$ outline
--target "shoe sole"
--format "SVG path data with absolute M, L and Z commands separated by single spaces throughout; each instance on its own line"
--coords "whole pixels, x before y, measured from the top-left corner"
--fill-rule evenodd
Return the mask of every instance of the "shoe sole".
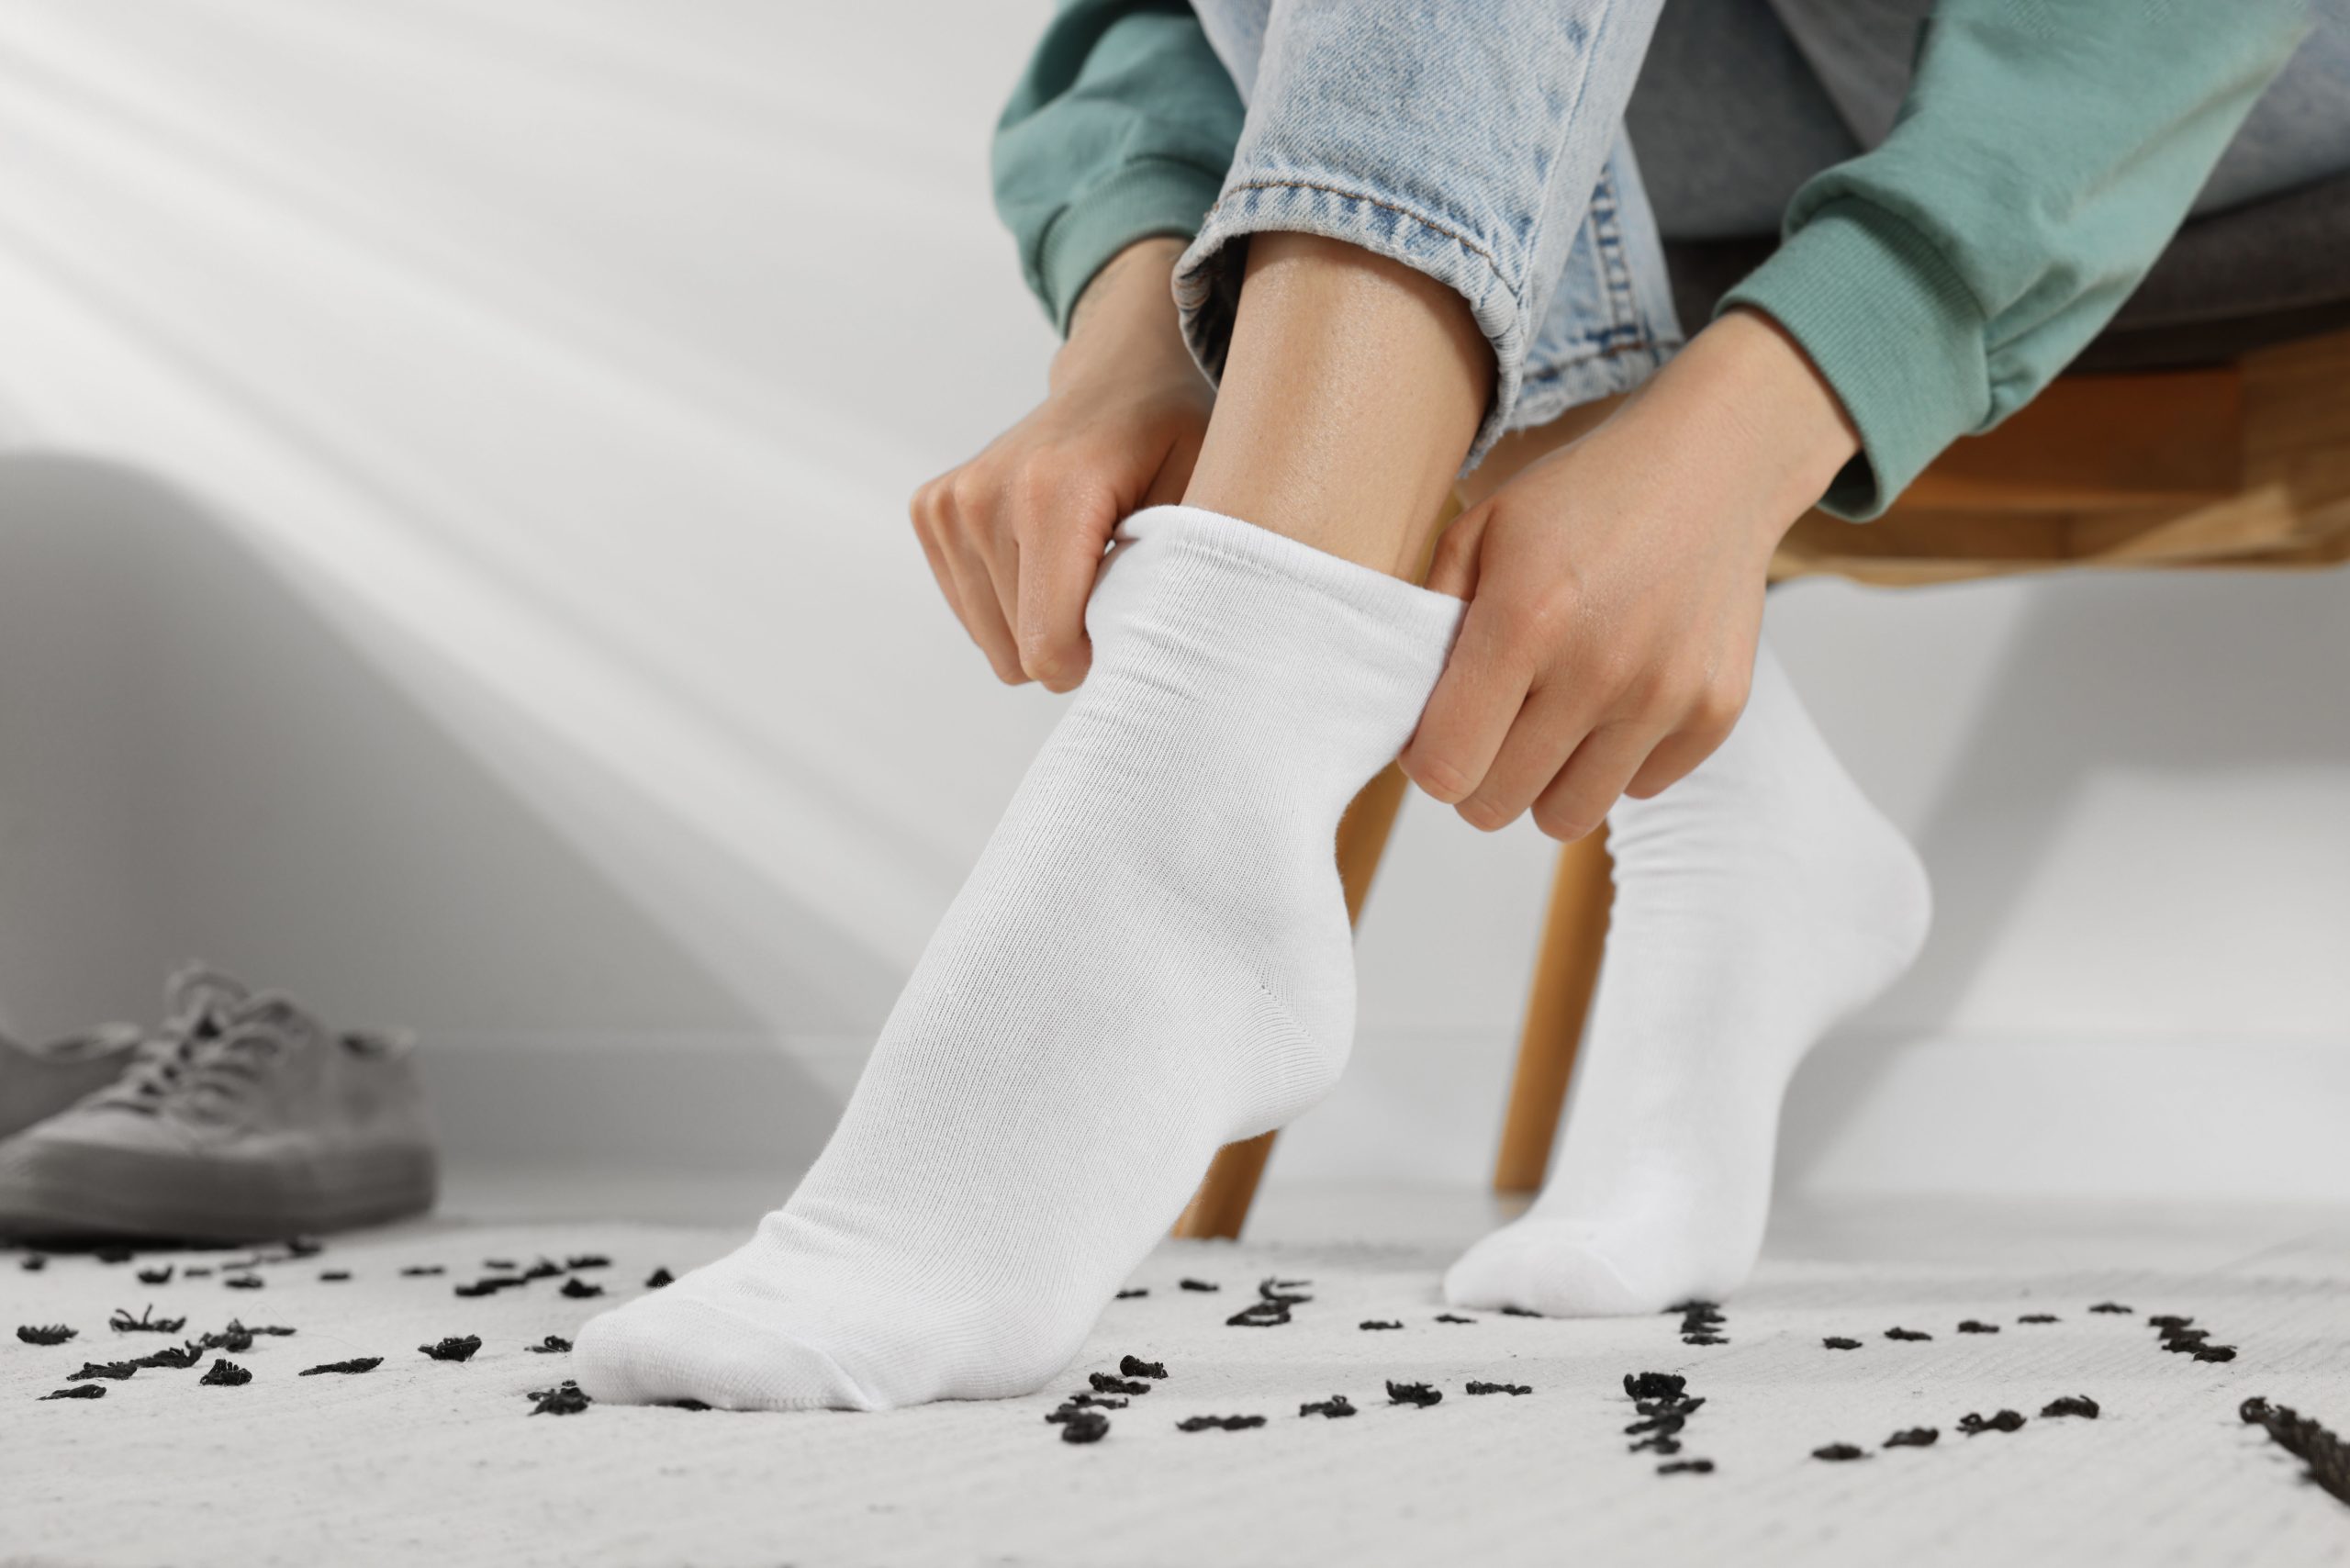
M 166 1170 L 149 1159 L 113 1158 L 105 1149 L 45 1150 L 51 1157 L 38 1161 L 0 1158 L 0 1234 L 24 1238 L 90 1237 L 196 1239 L 240 1243 L 383 1223 L 430 1212 L 437 1196 L 437 1162 L 430 1148 L 392 1147 L 339 1156 L 333 1162 L 275 1166 L 192 1159 L 170 1160 Z

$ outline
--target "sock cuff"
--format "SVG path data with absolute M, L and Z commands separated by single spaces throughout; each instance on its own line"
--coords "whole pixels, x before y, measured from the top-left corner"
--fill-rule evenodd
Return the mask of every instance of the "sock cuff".
M 1448 649 L 1464 614 L 1467 602 L 1345 559 L 1236 518 L 1194 507 L 1169 505 L 1138 510 L 1120 524 L 1113 536 L 1121 547 L 1147 541 L 1165 543 L 1174 553 L 1216 555 L 1287 580 L 1393 628 L 1415 643 L 1433 643 Z

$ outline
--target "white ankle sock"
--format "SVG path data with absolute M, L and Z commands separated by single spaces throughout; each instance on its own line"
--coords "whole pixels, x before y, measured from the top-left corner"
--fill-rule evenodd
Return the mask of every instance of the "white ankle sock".
M 1452 1304 L 1577 1316 L 1653 1311 L 1685 1297 L 1719 1297 L 1742 1282 L 1758 1255 L 1768 1209 L 1778 1116 L 1785 1087 L 1806 1051 L 1839 1019 L 1875 996 L 1912 962 L 1929 924 L 1930 898 L 1922 865 L 1835 760 L 1766 644 L 1759 652 L 1750 702 L 1730 739 L 1697 770 L 1651 801 L 1621 801 L 1608 816 L 1617 887 L 1599 991 L 1580 1058 L 1563 1151 L 1539 1200 L 1524 1216 L 1478 1243 L 1450 1269 L 1444 1285 Z
M 920 961 L 827 1148 L 789 1200 L 730 1256 L 587 1325 L 574 1353 L 579 1384 L 593 1398 L 640 1403 L 690 1398 L 730 1408 L 890 1408 L 942 1398 L 996 1398 L 1035 1391 L 1068 1365 L 1105 1303 L 1178 1216 L 1218 1146 L 1281 1126 L 1327 1092 L 1351 1045 L 1355 970 L 1333 845 L 1341 811 L 1408 738 L 1444 663 L 1462 604 L 1216 513 L 1159 507 L 1128 520 L 1088 606 L 1094 665 Z

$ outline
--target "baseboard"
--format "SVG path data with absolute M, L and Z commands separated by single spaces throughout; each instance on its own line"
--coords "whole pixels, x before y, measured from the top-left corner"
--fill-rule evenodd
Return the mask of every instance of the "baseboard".
M 2350 1124 L 2350 1039 L 1911 1037 L 1845 1036 L 1815 1051 L 1790 1091 L 1783 1122 L 1778 1180 L 1783 1196 L 1811 1198 L 1919 1195 L 2350 1203 L 2350 1167 L 2341 1129 Z M 554 1167 L 613 1164 L 648 1171 L 744 1173 L 787 1180 L 819 1151 L 863 1061 L 863 1036 L 503 1035 L 431 1040 L 422 1050 L 423 1072 L 444 1147 L 458 1163 Z M 1514 1043 L 1493 1030 L 1382 1030 L 1362 1036 L 1341 1088 L 1281 1137 L 1269 1181 L 1382 1181 L 1469 1186 L 1489 1179 Z

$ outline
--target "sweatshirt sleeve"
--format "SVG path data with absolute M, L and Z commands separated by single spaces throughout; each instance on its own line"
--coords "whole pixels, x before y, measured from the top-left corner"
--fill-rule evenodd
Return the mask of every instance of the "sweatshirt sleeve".
M 991 157 L 996 208 L 1015 238 L 1024 276 L 1057 327 L 1064 331 L 1077 298 L 1102 265 L 1136 240 L 1161 234 L 1191 238 L 1217 197 L 1240 133 L 1243 113 L 1237 93 L 1188 6 L 1177 0 L 1063 0 L 998 123 Z
M 1908 95 L 1886 142 L 1807 181 L 1790 204 L 1780 250 L 1722 300 L 1770 314 L 1801 343 L 1839 396 L 1861 433 L 1863 452 L 1832 484 L 1821 505 L 1846 518 L 1874 517 L 1954 438 L 1987 430 L 2035 396 L 2103 327 L 2151 268 L 2262 89 L 2284 64 L 2308 27 L 2306 0 L 1942 0 L 1925 27 Z

